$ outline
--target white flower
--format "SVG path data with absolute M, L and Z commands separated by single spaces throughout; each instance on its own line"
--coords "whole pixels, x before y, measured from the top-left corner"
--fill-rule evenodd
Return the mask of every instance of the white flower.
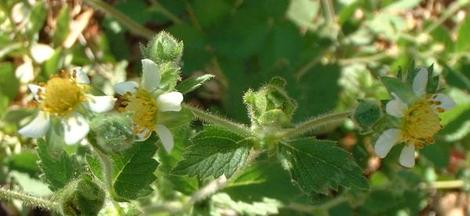
M 439 113 L 449 110 L 455 106 L 454 101 L 449 97 L 441 93 L 433 94 L 427 94 L 426 89 L 428 81 L 428 70 L 423 68 L 418 72 L 413 81 L 412 87 L 414 94 L 419 98 L 411 104 L 407 104 L 392 92 L 394 99 L 390 101 L 386 104 L 386 112 L 390 115 L 401 119 L 402 123 L 400 128 L 391 128 L 384 131 L 378 138 L 375 145 L 375 152 L 379 157 L 384 158 L 395 144 L 403 142 L 405 146 L 402 150 L 399 159 L 400 164 L 406 167 L 413 167 L 415 163 L 415 149 L 434 142 L 433 137 L 441 128 Z
M 145 140 L 151 135 L 152 131 L 155 131 L 159 137 L 166 151 L 170 152 L 174 145 L 174 139 L 170 130 L 158 121 L 163 112 L 174 111 L 180 111 L 183 99 L 183 95 L 179 92 L 175 91 L 162 93 L 158 91 L 160 85 L 161 75 L 157 64 L 147 58 L 142 60 L 143 73 L 140 87 L 136 82 L 130 81 L 118 83 L 115 87 L 115 92 L 124 97 L 124 110 L 132 113 L 133 114 L 132 118 L 134 123 L 134 129 L 140 139 Z
M 50 79 L 44 86 L 40 86 L 32 84 L 28 86 L 30 90 L 34 95 L 35 100 L 39 103 L 40 110 L 37 116 L 28 124 L 19 130 L 20 134 L 26 137 L 37 138 L 43 137 L 50 127 L 51 123 L 51 118 L 60 118 L 64 131 L 64 139 L 66 144 L 74 144 L 82 140 L 89 133 L 89 125 L 86 119 L 79 111 L 83 109 L 88 109 L 97 113 L 106 112 L 113 109 L 115 100 L 112 96 L 94 96 L 87 93 L 88 85 L 90 81 L 84 71 L 80 69 L 76 69 L 72 74 L 66 74 L 63 76 L 57 76 Z

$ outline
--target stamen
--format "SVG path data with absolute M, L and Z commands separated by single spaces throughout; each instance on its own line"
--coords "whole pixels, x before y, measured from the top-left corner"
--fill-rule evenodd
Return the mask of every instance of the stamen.
M 123 110 L 128 111 L 133 113 L 133 120 L 136 125 L 134 129 L 136 133 L 141 133 L 147 130 L 151 131 L 155 130 L 157 119 L 158 109 L 155 97 L 150 93 L 143 89 L 139 89 L 135 94 L 128 94 L 124 95 L 124 100 L 121 104 L 123 105 Z
M 67 78 L 54 77 L 48 81 L 45 87 L 45 92 L 41 92 L 40 96 L 43 100 L 41 103 L 41 108 L 45 111 L 52 114 L 62 116 L 66 115 L 70 113 L 80 104 L 85 100 L 85 90 L 73 81 Z
M 423 100 L 417 102 L 409 108 L 405 114 L 404 118 L 404 122 L 402 128 L 401 140 L 406 143 L 415 145 L 418 148 L 420 148 L 427 144 L 430 144 L 434 142 L 433 136 L 442 128 L 440 121 L 439 115 L 433 109 L 435 102 L 434 100 L 423 99 Z M 440 111 L 439 107 L 436 111 Z

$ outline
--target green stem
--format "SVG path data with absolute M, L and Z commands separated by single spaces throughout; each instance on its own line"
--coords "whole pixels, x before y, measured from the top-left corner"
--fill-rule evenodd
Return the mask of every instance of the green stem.
M 293 128 L 287 129 L 281 132 L 280 136 L 284 139 L 293 138 L 300 136 L 314 130 L 331 124 L 335 124 L 340 123 L 347 119 L 350 115 L 351 113 L 352 112 L 348 111 L 347 112 L 335 113 L 323 115 L 319 117 L 309 120 L 299 124 L 295 127 Z
M 251 135 L 252 133 L 250 129 L 246 126 L 242 124 L 236 123 L 226 119 L 210 113 L 204 111 L 189 105 L 185 104 L 182 106 L 192 112 L 195 117 L 202 121 L 213 124 L 219 126 L 236 133 L 240 133 L 246 135 Z
M 60 209 L 59 204 L 52 201 L 36 197 L 18 192 L 5 189 L 0 187 L 0 199 L 5 200 L 20 200 L 26 205 L 32 207 L 36 207 L 46 209 L 57 212 L 60 212 Z
M 100 0 L 83 0 L 94 8 L 100 10 L 109 15 L 113 17 L 120 23 L 130 30 L 129 31 L 135 34 L 143 37 L 147 39 L 152 39 L 155 34 L 155 32 L 146 28 L 133 20 L 124 14 L 107 3 Z

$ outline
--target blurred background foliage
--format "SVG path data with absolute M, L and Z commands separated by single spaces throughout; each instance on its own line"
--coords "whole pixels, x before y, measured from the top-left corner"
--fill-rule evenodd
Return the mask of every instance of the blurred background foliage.
M 373 153 L 374 136 L 359 133 L 350 121 L 341 126 L 313 132 L 320 137 L 340 140 L 340 144 L 351 152 L 370 180 L 371 189 L 367 194 L 334 193 L 309 199 L 287 179 L 289 174 L 274 164 L 262 160 L 250 168 L 226 189 L 197 207 L 203 216 L 207 213 L 230 215 L 234 213 L 252 215 L 274 214 L 387 215 L 426 215 L 435 213 L 439 215 L 470 215 L 470 198 L 467 193 L 470 185 L 470 95 L 470 21 L 468 0 L 240 0 L 2 0 L 0 4 L 0 184 L 9 188 L 16 188 L 34 195 L 46 196 L 51 193 L 40 177 L 34 143 L 18 136 L 17 129 L 31 119 L 35 105 L 25 85 L 30 82 L 44 82 L 61 70 L 82 66 L 91 74 L 94 85 L 106 94 L 113 94 L 112 86 L 118 82 L 139 77 L 140 70 L 140 44 L 146 43 L 156 32 L 165 30 L 184 42 L 183 79 L 202 74 L 214 74 L 216 78 L 186 97 L 185 101 L 245 123 L 249 120 L 241 97 L 246 90 L 259 88 L 274 76 L 286 78 L 288 92 L 299 104 L 293 119 L 300 121 L 327 112 L 353 109 L 358 98 L 372 98 L 385 99 L 389 97 L 384 88 L 375 78 L 380 75 L 393 75 L 402 67 L 406 67 L 414 61 L 418 65 L 434 65 L 435 70 L 448 79 L 441 83 L 458 104 L 456 108 L 442 116 L 445 128 L 439 135 L 436 143 L 428 146 L 420 152 L 417 166 L 413 169 L 404 169 L 396 163 L 398 155 L 397 148 L 382 162 Z M 170 198 L 177 193 L 188 194 L 198 188 L 197 182 L 188 181 L 183 185 L 176 178 L 169 182 L 156 181 L 157 195 L 149 200 Z M 0 215 L 38 213 L 37 209 L 18 208 L 18 203 L 1 202 Z M 169 168 L 161 167 L 158 173 Z

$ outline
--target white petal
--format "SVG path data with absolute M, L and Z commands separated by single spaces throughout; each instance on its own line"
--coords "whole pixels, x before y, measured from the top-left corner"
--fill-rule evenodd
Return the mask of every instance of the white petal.
M 33 79 L 34 81 L 34 70 L 32 62 L 29 58 L 25 58 L 25 59 L 24 63 L 17 67 L 15 71 L 15 74 L 18 79 L 23 83 L 27 83 L 32 81 Z
M 180 111 L 181 109 L 181 103 L 183 100 L 183 95 L 179 92 L 175 92 L 169 92 L 158 96 L 157 101 L 158 106 L 161 112 L 169 111 Z
M 143 73 L 142 78 L 142 87 L 147 90 L 147 91 L 152 92 L 156 89 L 157 89 L 160 84 L 161 75 L 157 64 L 152 61 L 153 60 L 147 59 L 143 59 L 142 62 Z
M 42 63 L 50 58 L 51 58 L 54 53 L 55 52 L 53 48 L 46 44 L 33 44 L 31 48 L 31 54 L 34 60 L 38 63 Z
M 137 141 L 143 141 L 149 138 L 152 132 L 152 131 L 148 129 L 145 129 L 143 130 L 139 133 L 136 134 L 137 138 Z
M 156 132 L 158 135 L 162 143 L 165 150 L 169 153 L 173 149 L 174 145 L 174 140 L 173 136 L 171 132 L 166 126 L 159 124 L 156 127 Z
M 399 159 L 399 163 L 403 166 L 410 168 L 414 167 L 415 163 L 415 146 L 413 145 L 405 145 L 401 152 Z
M 24 127 L 19 130 L 18 132 L 23 136 L 33 138 L 39 138 L 45 135 L 50 126 L 50 119 L 48 114 L 40 111 L 36 117 L 28 124 Z
M 425 94 L 428 80 L 428 70 L 425 68 L 421 68 L 418 72 L 414 78 L 412 87 L 414 92 L 417 96 L 421 96 Z
M 30 10 L 29 9 L 23 2 L 19 2 L 13 6 L 11 14 L 12 19 L 15 23 L 19 23 L 21 22 L 30 14 Z
M 390 100 L 386 105 L 386 112 L 391 115 L 399 118 L 403 117 L 405 112 L 407 109 L 408 108 L 406 104 L 402 102 L 399 98 L 395 98 L 397 99 Z
M 64 130 L 64 137 L 65 143 L 70 145 L 78 142 L 85 138 L 89 131 L 89 125 L 85 118 L 80 114 L 76 113 L 66 119 L 62 121 L 62 123 Z
M 38 101 L 40 100 L 40 92 L 44 92 L 45 90 L 46 89 L 42 87 L 34 84 L 29 84 L 28 86 L 29 90 L 33 93 L 34 99 Z
M 115 92 L 120 95 L 123 95 L 127 93 L 127 92 L 132 93 L 136 92 L 137 88 L 138 88 L 138 84 L 136 82 L 132 81 L 128 81 L 124 82 L 121 82 L 115 85 L 114 88 Z
M 377 140 L 375 146 L 375 151 L 377 155 L 381 158 L 384 158 L 389 152 L 394 145 L 398 142 L 400 135 L 400 130 L 398 129 L 388 129 L 382 133 Z
M 90 82 L 89 78 L 87 74 L 83 69 L 78 67 L 73 69 L 74 74 L 73 74 L 75 79 L 77 83 L 82 84 L 90 84 Z
M 114 97 L 110 96 L 99 96 L 87 95 L 87 104 L 92 111 L 98 113 L 106 112 L 112 110 L 114 106 L 114 104 L 116 100 Z
M 443 108 L 445 110 L 449 110 L 456 106 L 456 104 L 454 100 L 450 97 L 444 94 L 440 93 L 438 93 L 435 99 L 442 103 L 437 107 Z

